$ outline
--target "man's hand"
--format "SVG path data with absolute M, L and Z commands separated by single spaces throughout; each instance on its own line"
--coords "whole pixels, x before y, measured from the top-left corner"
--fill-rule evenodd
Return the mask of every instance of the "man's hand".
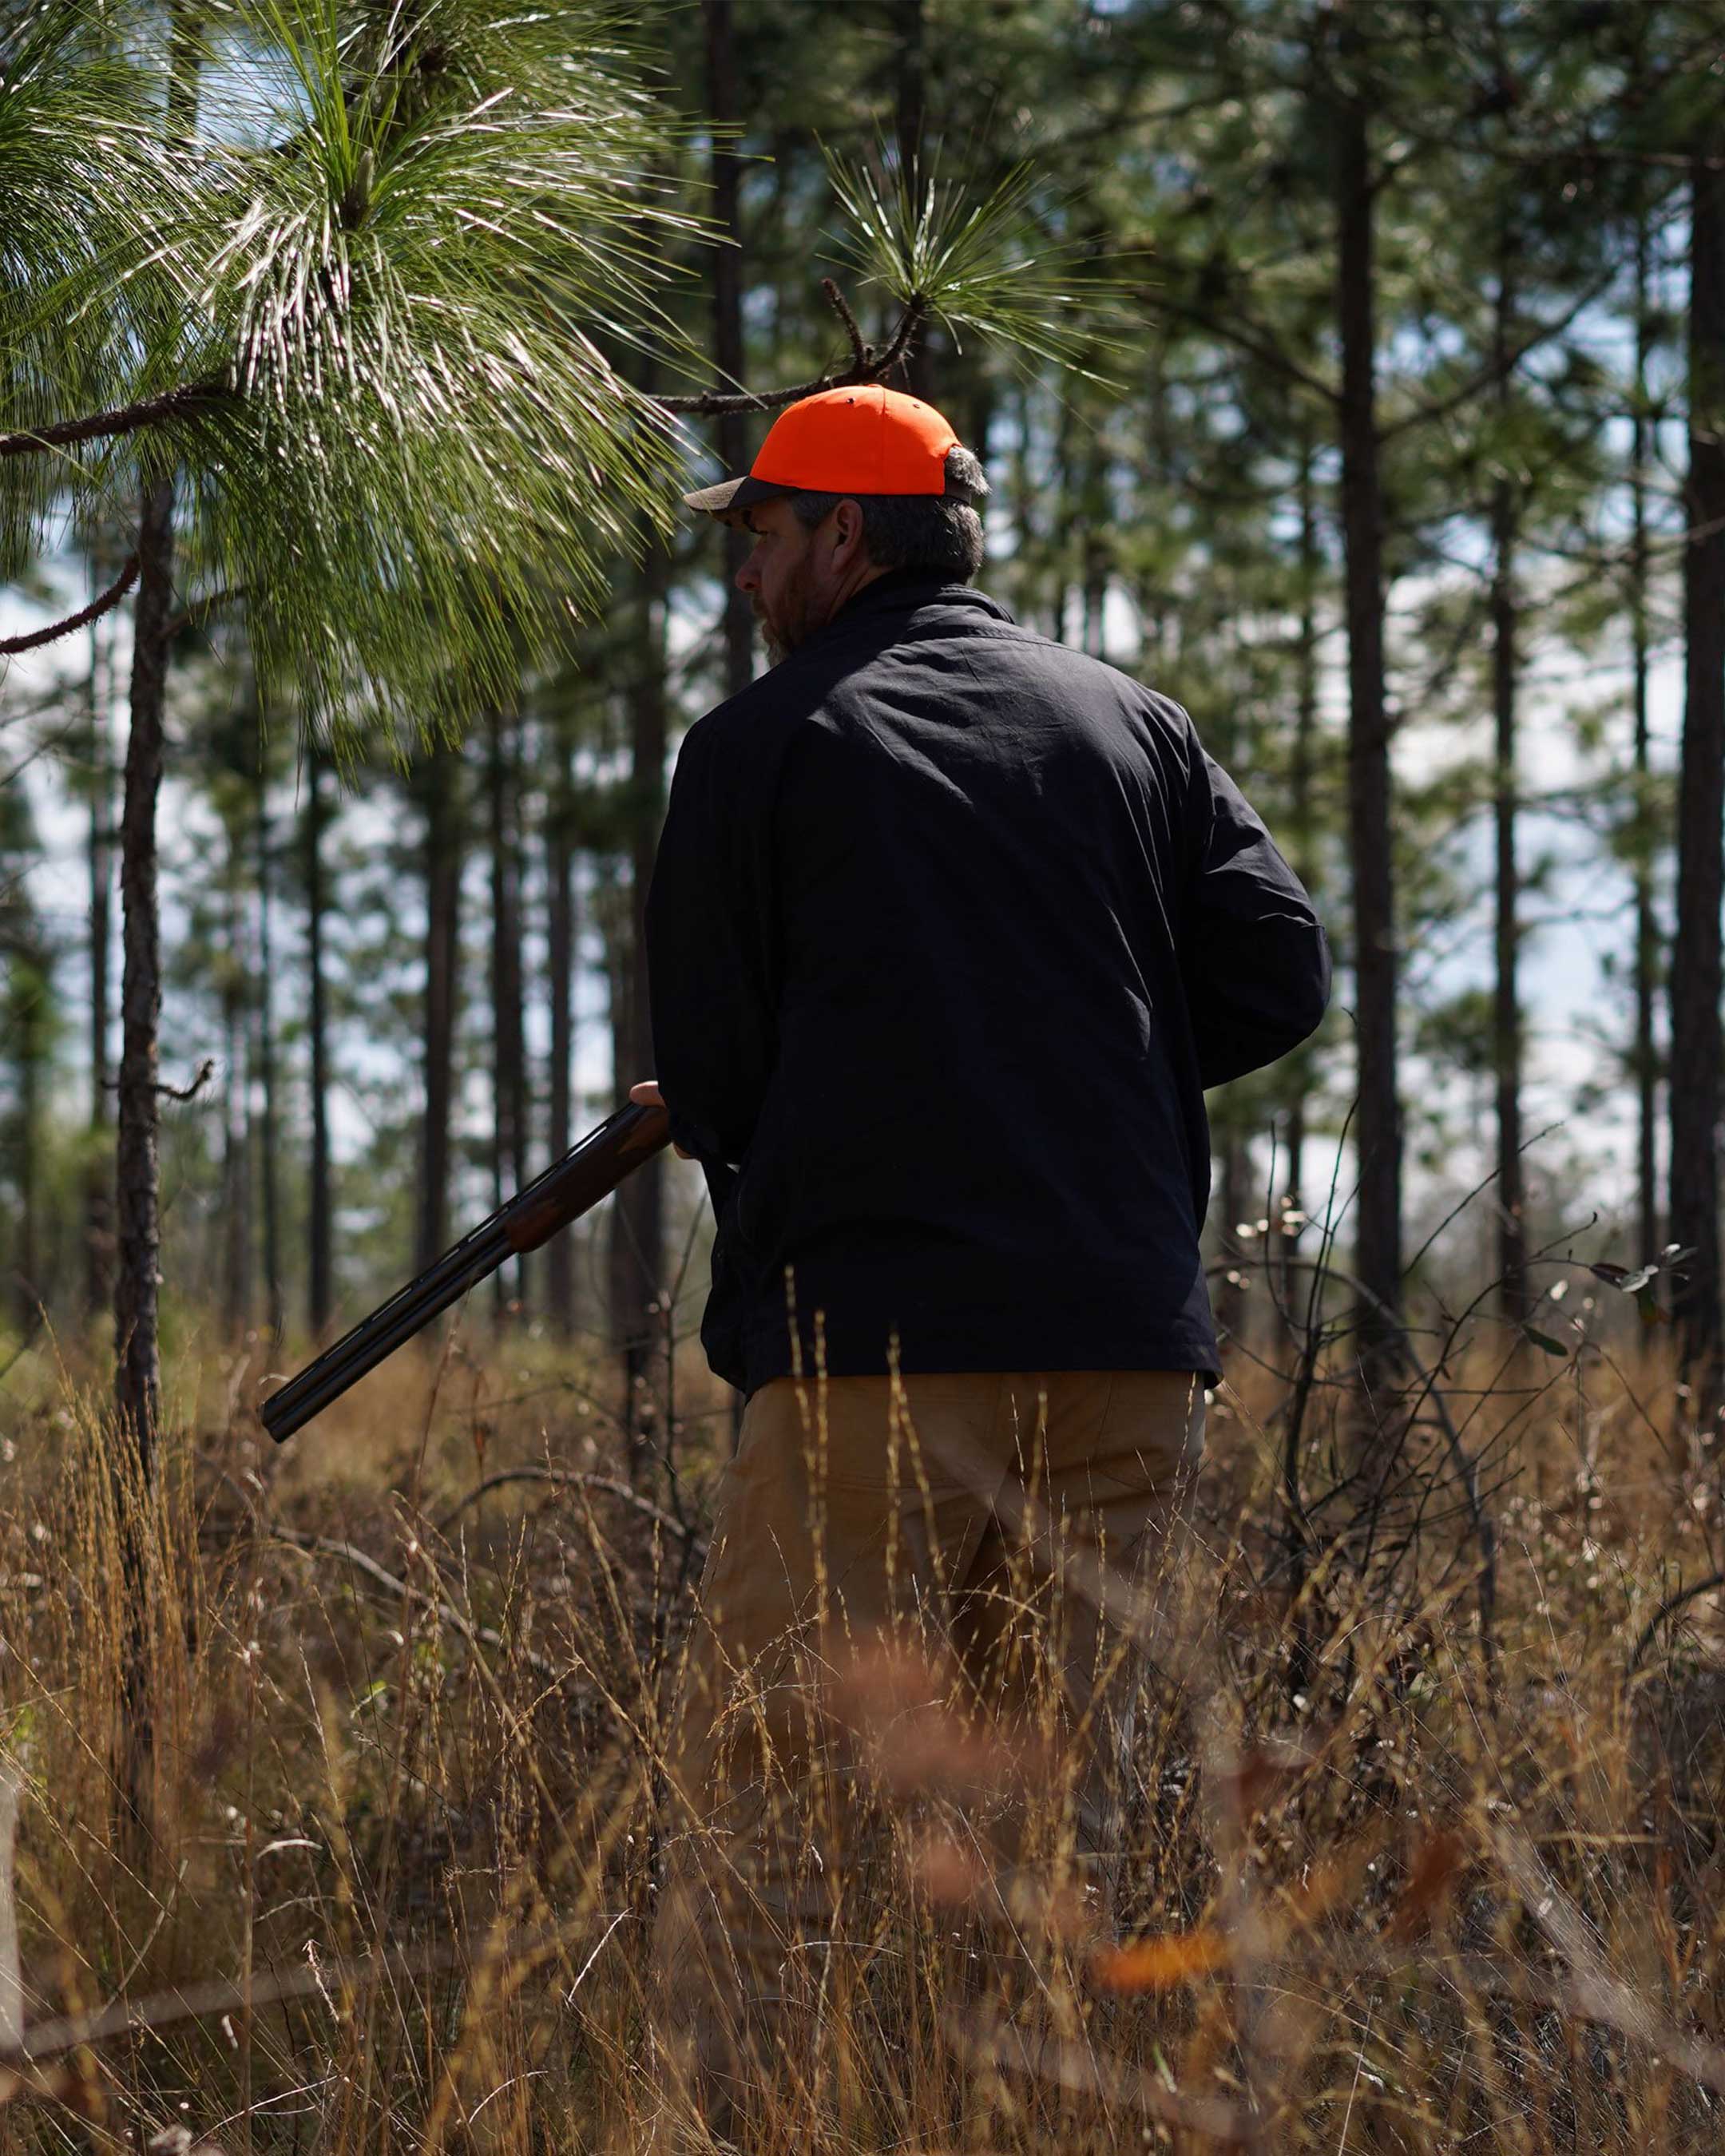
M 656 1081 L 648 1080 L 634 1084 L 629 1090 L 629 1100 L 633 1104 L 662 1106 L 665 1104 Z M 695 1157 L 680 1146 L 674 1146 L 673 1149 L 680 1158 L 691 1159 Z

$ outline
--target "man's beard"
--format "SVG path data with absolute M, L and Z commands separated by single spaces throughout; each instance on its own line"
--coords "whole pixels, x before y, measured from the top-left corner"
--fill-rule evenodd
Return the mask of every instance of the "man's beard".
M 751 601 L 762 629 L 769 659 L 775 665 L 788 657 L 819 624 L 812 619 L 812 575 L 806 558 L 790 572 L 781 596 L 772 613 L 765 609 L 757 593 Z

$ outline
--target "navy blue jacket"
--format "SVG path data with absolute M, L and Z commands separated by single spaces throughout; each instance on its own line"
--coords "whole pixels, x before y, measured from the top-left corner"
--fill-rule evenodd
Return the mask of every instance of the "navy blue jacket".
M 1183 711 L 1117 670 L 1016 625 L 1005 608 L 975 590 L 901 571 L 869 585 L 787 660 L 691 727 L 680 752 L 646 913 L 655 1060 L 675 1138 L 706 1168 L 717 1224 L 704 1342 L 714 1370 L 747 1391 L 793 1369 L 794 1331 L 808 1372 L 938 1371 L 1214 1368 L 1217 1348 L 1199 1248 L 1211 1163 L 1203 1091 L 1273 1060 L 1313 1031 L 1325 1009 L 1331 973 L 1325 938 L 1307 896 L 1230 778 L 1204 752 Z

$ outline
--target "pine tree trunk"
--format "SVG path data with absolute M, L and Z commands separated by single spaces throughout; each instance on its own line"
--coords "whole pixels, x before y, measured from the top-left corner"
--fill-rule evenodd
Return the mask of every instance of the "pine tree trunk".
M 1495 887 L 1493 1032 L 1497 1130 L 1497 1270 L 1500 1310 L 1507 1322 L 1517 1323 L 1527 1315 L 1527 1244 L 1522 1128 L 1522 1024 L 1517 982 L 1519 887 L 1516 848 L 1517 810 L 1517 722 L 1518 603 L 1515 583 L 1519 507 L 1512 480 L 1503 475 L 1493 485 L 1490 520 L 1493 562 L 1489 606 L 1492 637 L 1491 669 L 1495 740 L 1494 783 Z M 1509 402 L 1513 295 L 1507 264 L 1511 243 L 1506 236 L 1494 314 L 1493 350 L 1500 413 Z
M 89 891 L 90 1112 L 85 1204 L 85 1291 L 87 1311 L 92 1315 L 106 1306 L 112 1290 L 113 1221 L 110 1054 L 113 795 L 107 674 L 100 661 L 105 639 L 101 623 L 91 624 L 89 697 L 90 785 L 87 856 Z
M 576 977 L 578 948 L 573 832 L 573 783 L 571 728 L 567 715 L 559 711 L 554 721 L 556 756 L 546 828 L 547 904 L 547 960 L 550 1014 L 549 1151 L 552 1162 L 562 1158 L 573 1144 L 573 1078 Z M 547 1247 L 547 1313 L 554 1332 L 567 1340 L 576 1331 L 575 1241 L 572 1228 L 555 1236 Z
M 493 1203 L 500 1205 L 526 1182 L 526 1090 L 517 834 L 519 819 L 518 718 L 513 721 L 494 711 L 490 723 L 487 767 L 492 929 L 490 976 L 493 1034 Z M 495 1308 L 499 1321 L 520 1306 L 523 1291 L 520 1260 L 495 1274 Z
M 704 0 L 708 107 L 713 126 L 711 163 L 713 218 L 725 241 L 712 249 L 714 357 L 717 387 L 728 391 L 742 384 L 744 371 L 744 337 L 742 300 L 744 275 L 740 193 L 740 165 L 732 131 L 738 117 L 733 40 L 732 0 Z M 734 581 L 750 547 L 747 533 L 729 524 L 723 526 L 725 693 L 728 698 L 748 685 L 754 670 L 753 619 L 749 599 Z M 747 429 L 742 413 L 723 414 L 715 424 L 721 465 L 727 475 L 742 472 L 747 464 Z
M 1401 1133 L 1397 1084 L 1397 980 L 1389 730 L 1385 681 L 1382 497 L 1375 394 L 1376 295 L 1373 257 L 1373 198 L 1365 105 L 1355 95 L 1332 106 L 1338 239 L 1337 296 L 1342 348 L 1340 434 L 1348 681 L 1348 831 L 1353 880 L 1358 1100 L 1353 1120 L 1358 1163 L 1356 1271 L 1369 1297 L 1359 1317 L 1368 1369 L 1393 1331 L 1401 1297 Z
M 134 623 L 130 716 L 121 833 L 121 886 L 123 919 L 122 1025 L 116 1154 L 116 1259 L 114 1300 L 116 1363 L 116 1406 L 125 1442 L 133 1449 L 140 1484 L 147 1488 L 153 1476 L 160 1410 L 159 1291 L 158 1067 L 161 978 L 156 813 L 163 769 L 164 712 L 172 589 L 174 485 L 171 476 L 151 480 L 143 489 L 137 549 L 140 566 Z
M 1290 827 L 1294 869 L 1309 891 L 1316 880 L 1312 838 L 1312 763 L 1317 716 L 1318 654 L 1316 611 L 1319 558 L 1311 444 L 1302 439 L 1298 488 L 1300 626 L 1298 634 L 1296 720 L 1290 766 Z M 1310 1065 L 1303 1049 L 1288 1059 L 1292 1089 L 1286 1121 L 1284 1194 L 1279 1229 L 1282 1267 L 1281 1287 L 1283 1303 L 1291 1313 L 1304 1309 L 1297 1257 L 1303 1214 L 1304 1160 Z
M 459 996 L 459 898 L 465 833 L 460 789 L 462 767 L 458 752 L 439 747 L 420 767 L 419 791 L 425 819 L 424 865 L 427 906 L 423 1056 L 424 1109 L 420 1161 L 416 1270 L 428 1268 L 448 1245 L 456 1025 Z
M 260 1186 L 263 1268 L 267 1317 L 272 1346 L 280 1343 L 286 1329 L 280 1231 L 280 1184 L 277 1140 L 279 1125 L 273 996 L 273 865 L 265 775 L 259 770 L 255 808 L 256 869 L 259 895 L 259 969 L 256 998 L 261 1120 Z
M 1676 935 L 1671 968 L 1671 1235 L 1692 1254 L 1684 1261 L 1677 1303 L 1681 1363 L 1697 1389 L 1698 1409 L 1709 1419 L 1719 1389 L 1721 1293 L 1717 1137 L 1722 1077 L 1721 994 L 1722 821 L 1725 821 L 1725 171 L 1719 163 L 1725 136 L 1714 135 L 1693 162 L 1689 350 L 1688 475 L 1683 574 L 1686 678 L 1679 808 Z
M 1645 216 L 1638 223 L 1635 249 L 1635 408 L 1633 424 L 1630 606 L 1632 648 L 1633 751 L 1635 778 L 1635 1031 L 1631 1060 L 1637 1094 L 1637 1204 L 1639 1261 L 1645 1265 L 1655 1262 L 1661 1246 L 1656 1156 L 1658 1065 L 1654 1027 L 1659 968 L 1659 928 L 1654 905 L 1654 819 L 1651 813 L 1651 738 L 1648 707 L 1651 654 L 1648 612 L 1650 571 L 1647 507 L 1649 318 L 1647 223 Z
M 614 1024 L 616 1098 L 621 1106 L 632 1081 L 653 1073 L 653 1049 L 647 980 L 644 907 L 664 808 L 667 727 L 665 634 L 668 557 L 660 546 L 650 550 L 640 573 L 639 642 L 629 696 L 631 732 L 630 822 L 631 870 L 628 939 Z M 614 1342 L 624 1363 L 632 1473 L 641 1472 L 650 1413 L 649 1378 L 663 1327 L 658 1306 L 663 1273 L 664 1181 L 662 1156 L 640 1168 L 621 1185 L 613 1208 L 610 1266 Z
M 114 1778 L 131 1830 L 146 1834 L 151 1811 L 154 1712 L 150 1678 L 151 1502 L 156 1481 L 161 1411 L 160 1348 L 159 1030 L 162 992 L 157 811 L 164 767 L 166 692 L 172 645 L 175 483 L 171 471 L 147 474 L 141 488 L 128 737 L 123 780 L 120 875 L 122 921 L 121 1039 L 115 1153 L 115 1405 L 119 1453 L 111 1463 L 122 1577 L 121 1705 Z M 169 16 L 166 121 L 170 136 L 187 134 L 197 121 L 198 72 L 194 0 L 174 0 Z
M 251 1272 L 250 1159 L 244 985 L 250 978 L 241 909 L 239 865 L 230 826 L 227 867 L 227 975 L 223 994 L 223 1034 L 226 1078 L 223 1102 L 223 1147 L 220 1232 L 216 1241 L 224 1340 L 231 1344 L 240 1337 L 250 1318 Z
M 1216 1316 L 1219 1329 L 1229 1344 L 1238 1343 L 1244 1337 L 1249 1313 L 1242 1248 L 1237 1232 L 1249 1209 L 1249 1155 L 1239 1126 L 1229 1116 L 1220 1132 L 1220 1157 L 1217 1196 L 1222 1217 L 1218 1249 L 1225 1266 L 1216 1301 Z
M 305 829 L 309 993 L 308 1018 L 311 1130 L 308 1227 L 308 1317 L 313 1337 L 321 1339 L 328 1326 L 333 1303 L 332 1199 L 328 1111 L 327 1007 L 325 948 L 326 886 L 323 853 L 325 800 L 322 788 L 323 759 L 315 743 L 307 752 L 307 795 Z
M 42 1086 L 49 1029 L 51 982 L 47 953 L 33 932 L 12 957 L 21 988 L 10 1014 L 16 1062 L 17 1195 L 18 1203 L 13 1291 L 15 1324 L 21 1337 L 29 1337 L 44 1316 L 49 1286 L 42 1278 L 40 1122 Z
M 1496 1263 L 1500 1308 L 1506 1319 L 1515 1322 L 1525 1317 L 1527 1248 L 1521 1107 L 1522 1041 L 1517 978 L 1519 887 L 1516 852 L 1517 803 L 1516 757 L 1517 608 L 1513 583 L 1517 512 L 1509 482 L 1499 480 L 1494 490 L 1491 521 L 1494 561 L 1490 604 L 1493 644 L 1495 893 L 1493 1029 L 1497 1151 Z
M 151 1485 L 160 1413 L 159 1291 L 158 1072 L 161 983 L 156 813 L 163 769 L 166 688 L 170 655 L 174 548 L 174 480 L 164 473 L 143 482 L 136 550 L 140 570 L 134 613 L 130 717 L 121 834 L 122 931 L 121 1044 L 116 1140 L 116 1407 L 123 1442 L 132 1446 L 141 1488 Z M 194 0 L 173 0 L 169 16 L 167 121 L 170 134 L 184 133 L 196 123 L 198 83 Z M 132 1751 L 136 1761 L 148 1757 L 146 1729 Z M 141 1579 L 128 1583 L 141 1595 Z

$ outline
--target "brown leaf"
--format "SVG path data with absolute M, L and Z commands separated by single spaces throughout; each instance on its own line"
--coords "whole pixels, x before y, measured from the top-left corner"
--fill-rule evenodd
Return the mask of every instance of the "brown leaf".
M 1123 1947 L 1101 1949 L 1093 1958 L 1091 1969 L 1094 1981 L 1105 1989 L 1118 1991 L 1161 1990 L 1211 1973 L 1226 1965 L 1230 1952 L 1225 1937 L 1213 1927 L 1201 1926 L 1189 1932 L 1160 1935 Z

